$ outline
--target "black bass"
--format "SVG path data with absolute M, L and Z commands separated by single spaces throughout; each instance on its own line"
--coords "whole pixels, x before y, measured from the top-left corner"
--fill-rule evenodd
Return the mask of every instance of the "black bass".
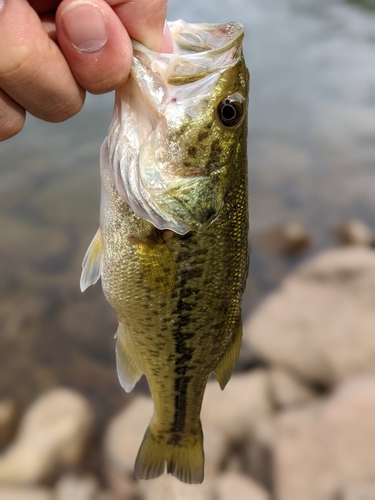
M 229 379 L 239 353 L 242 335 L 241 318 L 241 301 L 248 269 L 248 248 L 247 163 L 246 159 L 248 76 L 242 53 L 243 26 L 239 23 L 219 24 L 188 24 L 179 21 L 169 24 L 174 44 L 174 54 L 158 54 L 135 42 L 131 76 L 125 86 L 117 92 L 113 120 L 101 150 L 102 193 L 100 227 L 85 256 L 81 281 L 82 292 L 101 277 L 104 294 L 116 312 L 119 322 L 116 347 L 118 376 L 123 387 L 129 393 L 143 373 L 147 378 L 155 406 L 154 415 L 143 440 L 135 464 L 135 477 L 145 479 L 154 478 L 167 471 L 186 483 L 201 483 L 204 475 L 204 457 L 200 410 L 208 377 L 213 372 L 223 389 Z

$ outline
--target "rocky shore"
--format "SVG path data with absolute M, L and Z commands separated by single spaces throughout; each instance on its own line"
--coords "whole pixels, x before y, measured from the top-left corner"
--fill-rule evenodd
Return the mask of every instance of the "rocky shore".
M 238 369 L 223 393 L 214 379 L 208 383 L 202 410 L 202 421 L 205 439 L 206 475 L 203 485 L 184 485 L 169 475 L 150 481 L 134 481 L 133 470 L 135 456 L 152 413 L 152 400 L 145 389 L 126 396 L 123 392 L 104 395 L 101 404 L 107 406 L 100 411 L 100 402 L 86 388 L 101 384 L 99 375 L 84 367 L 93 383 L 77 388 L 51 385 L 31 402 L 24 411 L 17 410 L 17 398 L 3 398 L 0 402 L 0 500 L 213 500 L 241 499 L 258 500 L 359 500 L 375 498 L 375 322 L 375 251 L 358 241 L 355 246 L 324 251 L 308 259 L 285 277 L 279 286 L 262 300 L 244 323 L 244 339 Z M 64 311 L 66 325 L 75 319 L 73 306 Z

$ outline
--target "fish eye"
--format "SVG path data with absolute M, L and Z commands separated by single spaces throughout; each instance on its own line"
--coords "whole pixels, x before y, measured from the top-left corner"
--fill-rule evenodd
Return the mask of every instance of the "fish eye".
M 220 120 L 224 126 L 228 127 L 232 127 L 238 124 L 241 120 L 244 114 L 244 110 L 243 101 L 242 97 L 238 95 L 232 95 L 225 98 L 219 103 L 218 108 L 218 115 Z

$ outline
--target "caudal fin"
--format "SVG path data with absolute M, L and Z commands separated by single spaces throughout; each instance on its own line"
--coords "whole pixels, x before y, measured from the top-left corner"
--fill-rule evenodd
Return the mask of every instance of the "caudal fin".
M 193 484 L 202 483 L 204 476 L 204 465 L 203 436 L 201 427 L 196 435 L 187 437 L 174 434 L 164 435 L 160 437 L 153 432 L 151 423 L 147 430 L 137 456 L 134 470 L 136 478 L 141 479 L 150 479 L 158 477 L 164 472 L 165 464 L 167 465 L 167 472 L 173 475 L 183 482 Z

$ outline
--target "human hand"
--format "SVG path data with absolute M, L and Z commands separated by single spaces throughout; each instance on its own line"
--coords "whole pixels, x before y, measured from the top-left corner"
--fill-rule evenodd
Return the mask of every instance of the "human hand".
M 122 85 L 128 78 L 132 57 L 131 37 L 156 51 L 171 52 L 172 44 L 168 28 L 164 27 L 166 12 L 166 0 L 28 0 L 0 0 L 0 141 L 16 135 L 23 127 L 26 111 L 39 118 L 51 122 L 60 122 L 76 114 L 83 105 L 86 91 L 96 94 L 110 91 Z

